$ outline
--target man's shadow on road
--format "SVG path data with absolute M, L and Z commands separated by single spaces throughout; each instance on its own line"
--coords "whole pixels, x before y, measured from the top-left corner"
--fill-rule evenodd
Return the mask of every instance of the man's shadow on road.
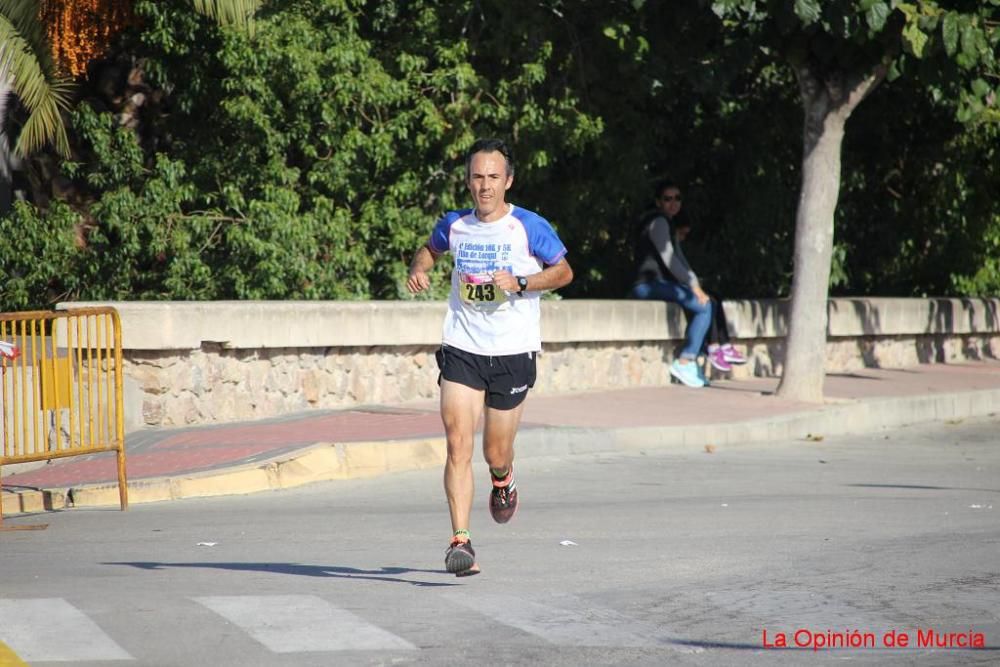
M 410 573 L 450 574 L 443 570 L 433 570 L 396 567 L 385 567 L 375 570 L 367 570 L 349 567 L 317 565 L 307 565 L 291 563 L 201 562 L 135 562 L 103 562 L 102 565 L 122 565 L 148 570 L 157 570 L 171 568 L 207 568 L 237 571 L 247 571 L 317 577 L 330 577 L 348 579 L 364 579 L 408 584 L 421 587 L 448 587 L 458 585 L 453 583 L 421 581 L 392 576 Z

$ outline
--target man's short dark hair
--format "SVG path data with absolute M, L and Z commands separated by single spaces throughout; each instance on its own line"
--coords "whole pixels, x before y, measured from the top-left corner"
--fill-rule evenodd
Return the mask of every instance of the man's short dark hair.
M 496 138 L 483 138 L 475 141 L 467 152 L 465 161 L 466 181 L 470 175 L 472 157 L 477 153 L 482 152 L 490 153 L 495 152 L 499 152 L 504 157 L 507 176 L 513 176 L 514 172 L 514 160 L 512 151 L 502 139 Z

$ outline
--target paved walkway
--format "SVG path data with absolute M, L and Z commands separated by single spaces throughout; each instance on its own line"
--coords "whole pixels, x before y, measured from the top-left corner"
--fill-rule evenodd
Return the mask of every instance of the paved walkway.
M 557 395 L 532 394 L 528 400 L 517 445 L 518 456 L 546 455 L 656 447 L 688 448 L 695 452 L 756 441 L 797 438 L 806 440 L 928 421 L 954 420 L 1000 412 L 1000 360 L 963 364 L 933 364 L 904 369 L 866 369 L 853 373 L 828 375 L 825 387 L 826 403 L 819 405 L 792 402 L 772 395 L 778 379 L 723 380 L 701 390 L 676 385 Z M 275 419 L 191 428 L 146 430 L 126 437 L 130 502 L 142 502 L 186 497 L 254 492 L 323 480 L 370 476 L 403 469 L 441 465 L 445 456 L 443 431 L 434 400 L 411 403 L 303 413 Z M 40 466 L 7 466 L 2 471 L 4 513 L 87 505 L 117 505 L 115 454 L 106 453 L 57 460 Z

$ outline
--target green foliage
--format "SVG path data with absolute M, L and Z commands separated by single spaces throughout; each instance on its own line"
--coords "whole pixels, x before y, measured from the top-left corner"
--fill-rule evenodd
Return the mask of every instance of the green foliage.
M 981 264 L 971 273 L 967 274 L 952 274 L 951 279 L 952 288 L 949 293 L 973 297 L 996 297 L 1000 292 L 1000 217 L 993 219 L 989 234 L 983 239 Z
M 850 280 L 839 290 L 844 293 L 912 296 L 999 293 L 1000 287 L 989 267 L 995 266 L 996 240 L 1000 233 L 1000 206 L 995 195 L 1000 179 L 1000 158 L 997 154 L 1000 125 L 963 126 L 956 123 L 948 109 L 931 107 L 929 103 L 891 124 L 874 122 L 899 109 L 905 100 L 920 99 L 916 82 L 900 82 L 878 92 L 859 112 L 855 131 L 844 144 L 845 177 L 837 223 L 837 236 L 846 247 L 851 270 Z M 903 147 L 895 151 L 886 156 L 888 146 Z
M 3 260 L 3 271 L 0 275 L 0 311 L 32 310 L 65 297 L 67 285 L 72 285 L 77 279 L 72 273 L 74 265 L 74 227 L 80 219 L 67 205 L 57 202 L 42 216 L 33 205 L 21 202 L 7 216 L 0 216 L 0 256 Z
M 82 104 L 74 122 L 86 158 L 73 169 L 76 184 L 94 195 L 83 214 L 87 220 L 84 249 L 75 254 L 75 279 L 66 290 L 73 298 L 224 299 L 396 298 L 402 295 L 407 261 L 441 214 L 468 201 L 462 181 L 464 151 L 478 135 L 497 134 L 531 147 L 518 156 L 526 174 L 544 167 L 558 150 L 584 144 L 599 132 L 599 122 L 579 111 L 571 91 L 553 78 L 552 45 L 525 38 L 524 48 L 507 52 L 501 62 L 480 50 L 498 47 L 479 5 L 462 1 L 441 12 L 434 2 L 365 3 L 358 0 L 272 1 L 255 17 L 255 33 L 219 27 L 194 15 L 185 1 L 136 3 L 144 28 L 125 39 L 126 49 L 143 58 L 152 81 L 171 92 L 170 114 L 149 120 L 159 137 L 155 153 L 139 144 L 135 134 L 115 127 L 114 119 Z M 442 266 L 433 297 L 447 289 Z M 449 38 L 465 28 L 473 35 L 464 41 Z
M 995 1 L 954 3 L 925 0 L 910 2 L 895 0 L 797 0 L 793 4 L 776 0 L 714 0 L 712 10 L 734 31 L 772 48 L 792 62 L 809 61 L 820 70 L 867 74 L 879 63 L 890 64 L 893 78 L 905 73 L 917 76 L 937 99 L 957 100 L 956 113 L 961 122 L 1000 119 L 997 98 L 1000 93 L 998 59 L 1000 8 Z M 991 82 L 975 73 L 985 73 Z

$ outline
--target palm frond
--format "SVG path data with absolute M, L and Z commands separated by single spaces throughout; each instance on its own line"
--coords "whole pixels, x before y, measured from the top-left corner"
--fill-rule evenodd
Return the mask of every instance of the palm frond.
M 25 156 L 39 149 L 47 143 L 52 143 L 58 152 L 66 157 L 69 153 L 69 145 L 65 126 L 60 111 L 70 108 L 71 88 L 68 82 L 51 74 L 44 56 L 34 50 L 18 28 L 6 15 L 0 14 L 0 76 L 6 77 L 16 95 L 28 112 L 28 118 L 19 136 L 15 150 L 18 155 Z M 43 49 L 42 54 L 48 54 L 47 50 Z
M 57 152 L 64 157 L 69 157 L 70 153 L 68 137 L 61 111 L 68 108 L 71 95 L 71 85 L 65 82 L 51 83 L 47 90 L 42 94 L 34 111 L 29 110 L 29 114 L 21 130 L 15 149 L 18 155 L 25 156 L 37 151 L 46 144 L 51 143 Z
M 266 0 L 189 0 L 195 11 L 216 21 L 221 25 L 233 25 L 245 29 L 252 34 L 254 26 L 253 22 L 254 16 Z

